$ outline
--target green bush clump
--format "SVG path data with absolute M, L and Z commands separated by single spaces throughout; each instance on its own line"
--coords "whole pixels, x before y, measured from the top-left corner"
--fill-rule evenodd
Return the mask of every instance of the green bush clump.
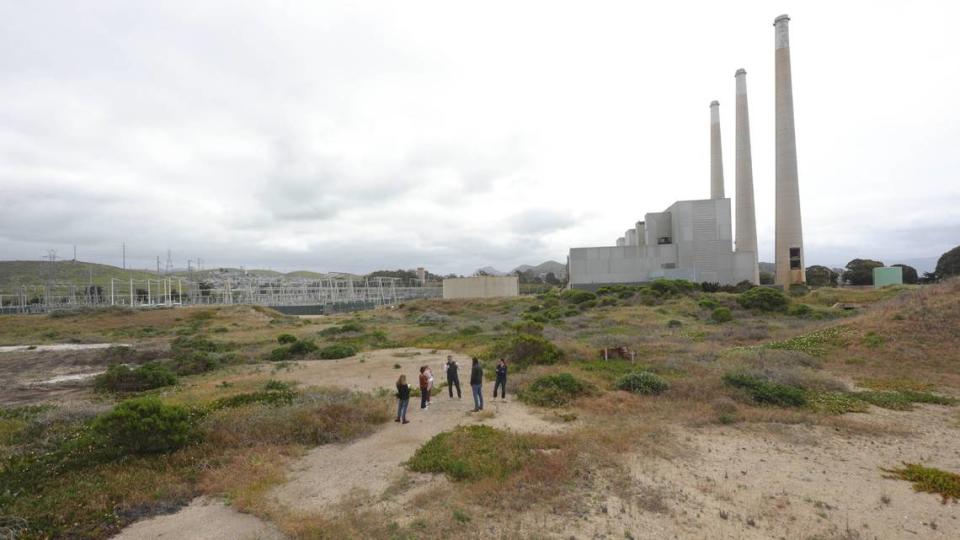
M 914 490 L 941 495 L 944 505 L 951 500 L 960 501 L 960 475 L 934 468 L 926 467 L 919 464 L 912 464 L 904 462 L 904 467 L 899 469 L 882 469 L 891 475 L 887 478 L 902 479 L 913 483 Z
M 171 350 L 175 355 L 186 352 L 202 351 L 203 352 L 225 352 L 233 348 L 233 344 L 213 341 L 201 336 L 180 336 L 171 343 Z
M 775 289 L 767 287 L 756 287 L 739 294 L 737 301 L 743 308 L 772 312 L 786 310 L 790 300 L 781 292 Z
M 482 425 L 458 426 L 451 431 L 436 435 L 419 448 L 405 465 L 411 471 L 425 473 L 441 473 L 456 481 L 474 481 L 486 478 L 502 479 L 521 468 L 533 455 L 533 446 L 529 437 Z
M 294 343 L 299 340 L 297 337 L 290 334 L 285 333 L 279 335 L 276 339 L 278 343 L 283 344 L 289 344 Z
M 787 312 L 789 315 L 797 317 L 809 317 L 813 314 L 813 309 L 809 305 L 805 304 L 798 303 L 790 306 Z
M 561 293 L 560 297 L 563 301 L 574 304 L 578 304 L 596 299 L 597 295 L 588 291 L 573 289 L 568 289 Z
M 912 410 L 914 403 L 924 403 L 942 405 L 952 405 L 956 404 L 956 400 L 951 398 L 934 394 L 927 392 L 908 390 L 902 390 L 898 391 L 869 391 L 857 392 L 852 395 L 858 399 L 879 407 L 894 410 Z
M 568 373 L 558 373 L 540 377 L 535 380 L 526 388 L 519 392 L 520 399 L 527 403 L 545 407 L 558 407 L 566 404 L 578 397 L 593 394 L 592 386 Z
M 667 326 L 669 328 L 678 328 L 682 327 L 682 322 L 678 320 L 672 320 L 668 321 Z
M 273 349 L 269 356 L 269 360 L 274 361 L 285 361 L 297 357 L 301 357 L 314 352 L 320 349 L 312 340 L 298 340 L 296 342 Z
M 719 302 L 714 299 L 710 298 L 702 298 L 698 303 L 699 307 L 706 309 L 711 309 L 709 310 L 715 309 L 720 306 Z
M 121 364 L 110 366 L 107 371 L 97 376 L 94 381 L 94 388 L 99 391 L 124 393 L 131 392 L 137 392 L 165 386 L 175 385 L 177 381 L 176 375 L 164 365 L 158 362 L 149 362 L 133 369 Z
M 359 322 L 353 321 L 348 321 L 338 326 L 334 326 L 326 328 L 320 332 L 320 335 L 325 336 L 329 336 L 347 333 L 360 333 L 365 329 Z
M 622 376 L 616 383 L 616 388 L 622 390 L 638 394 L 649 395 L 659 394 L 665 391 L 669 388 L 669 384 L 661 377 L 653 373 L 646 371 L 638 371 Z
M 185 446 L 195 438 L 195 424 L 194 419 L 188 410 L 181 406 L 164 404 L 156 397 L 142 397 L 122 402 L 112 410 L 96 418 L 92 426 L 92 432 L 106 449 L 119 455 L 132 454 L 148 454 L 169 452 Z
M 688 281 L 680 279 L 657 279 L 649 284 L 649 289 L 661 296 L 679 295 L 691 292 L 698 288 L 698 285 Z
M 783 406 L 802 406 L 806 404 L 806 396 L 803 389 L 793 386 L 776 383 L 745 373 L 728 373 L 723 376 L 724 382 L 731 386 L 747 391 L 753 400 L 759 403 Z
M 729 308 L 723 307 L 719 307 L 714 309 L 711 315 L 711 318 L 714 322 L 719 323 L 729 322 L 733 319 L 732 314 Z
M 344 358 L 356 355 L 360 351 L 357 347 L 353 345 L 345 343 L 337 343 L 320 349 L 319 357 L 323 359 L 337 359 Z
M 600 306 L 613 306 L 617 305 L 618 301 L 617 298 L 611 297 L 608 296 L 601 299 L 599 303 Z
M 217 410 L 227 408 L 233 408 L 253 404 L 260 404 L 274 406 L 290 405 L 296 396 L 295 392 L 287 386 L 286 388 L 267 388 L 261 391 L 240 394 L 218 399 L 208 406 L 212 410 Z
M 487 358 L 498 358 L 503 357 L 521 369 L 530 365 L 549 365 L 554 364 L 562 358 L 562 351 L 554 344 L 541 336 L 529 334 L 514 334 L 501 340 L 493 346 L 487 354 Z
M 526 320 L 513 324 L 512 329 L 519 334 L 524 334 L 536 336 L 542 336 L 543 330 L 544 328 L 542 323 Z

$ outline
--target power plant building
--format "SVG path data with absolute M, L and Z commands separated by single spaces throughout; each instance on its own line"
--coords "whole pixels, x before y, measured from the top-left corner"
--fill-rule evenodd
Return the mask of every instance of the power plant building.
M 614 246 L 571 248 L 568 258 L 569 285 L 575 288 L 594 289 L 604 285 L 641 283 L 663 278 L 734 284 L 744 281 L 759 284 L 757 236 L 745 69 L 740 69 L 735 72 L 736 106 L 735 167 L 736 227 L 736 243 L 732 233 L 731 199 L 725 197 L 719 107 L 717 100 L 710 103 L 710 183 L 711 199 L 677 201 L 662 212 L 648 214 L 616 240 Z M 776 282 L 785 286 L 804 282 L 803 252 L 788 40 L 787 35 L 787 16 L 782 15 L 775 20 L 776 110 Z

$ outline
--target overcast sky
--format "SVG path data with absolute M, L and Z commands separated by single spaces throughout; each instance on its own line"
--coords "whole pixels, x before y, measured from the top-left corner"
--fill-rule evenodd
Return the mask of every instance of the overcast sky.
M 774 17 L 789 12 L 800 183 L 807 264 L 840 265 L 858 256 L 887 262 L 937 256 L 960 242 L 960 44 L 955 33 L 960 2 L 548 2 L 197 1 L 181 2 L 0 0 L 0 259 L 39 259 L 49 248 L 70 259 L 75 244 L 81 259 L 120 265 L 122 242 L 126 241 L 128 264 L 150 268 L 171 249 L 177 267 L 199 257 L 212 265 L 367 272 L 373 269 L 424 266 L 432 271 L 466 273 L 487 264 L 506 270 L 519 264 L 566 259 L 569 247 L 610 245 L 634 222 L 675 202 L 709 197 L 709 101 L 720 100 L 727 195 L 734 193 L 734 71 L 743 66 L 748 76 L 760 260 L 773 260 Z

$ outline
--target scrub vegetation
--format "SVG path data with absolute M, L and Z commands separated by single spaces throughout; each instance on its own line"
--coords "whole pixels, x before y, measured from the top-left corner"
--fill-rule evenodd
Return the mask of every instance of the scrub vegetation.
M 887 428 L 857 419 L 954 406 L 960 389 L 960 367 L 955 352 L 960 342 L 960 281 L 878 290 L 819 289 L 787 295 L 773 289 L 662 280 L 641 286 L 604 287 L 593 292 L 552 290 L 535 296 L 493 300 L 416 300 L 388 309 L 318 318 L 290 318 L 268 309 L 238 306 L 6 317 L 0 329 L 1 343 L 102 342 L 132 344 L 88 354 L 104 372 L 90 382 L 86 399 L 63 403 L 32 398 L 0 409 L 0 516 L 15 516 L 27 523 L 22 538 L 104 538 L 143 517 L 172 511 L 202 494 L 225 497 L 235 508 L 272 519 L 291 537 L 426 537 L 463 531 L 483 537 L 486 517 L 533 511 L 572 517 L 600 491 L 658 516 L 670 513 L 665 502 L 628 471 L 629 459 L 646 463 L 686 452 L 675 428 L 760 431 L 795 425 L 827 428 L 842 437 L 877 437 Z M 406 461 L 407 474 L 436 474 L 470 490 L 437 490 L 418 502 L 426 509 L 411 521 L 356 505 L 336 515 L 289 515 L 270 507 L 266 493 L 286 479 L 287 467 L 308 448 L 361 438 L 393 419 L 393 380 L 423 351 L 449 351 L 480 358 L 490 379 L 494 362 L 503 356 L 509 365 L 508 393 L 522 403 L 507 403 L 563 428 L 550 435 L 516 432 L 498 427 L 499 412 L 432 436 Z M 306 366 L 361 364 L 376 349 L 394 349 L 383 391 L 362 393 L 293 382 Z M 914 464 L 885 473 L 917 483 L 917 489 L 956 499 L 956 475 Z

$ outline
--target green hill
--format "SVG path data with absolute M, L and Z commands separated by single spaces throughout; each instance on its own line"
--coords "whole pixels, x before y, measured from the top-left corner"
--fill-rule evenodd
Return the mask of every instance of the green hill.
M 84 284 L 91 283 L 95 285 L 108 286 L 111 278 L 124 279 L 157 279 L 157 274 L 140 270 L 126 270 L 113 266 L 101 264 L 75 261 L 0 261 L 0 290 L 10 290 L 23 285 L 41 285 L 51 282 L 60 282 L 76 284 Z

